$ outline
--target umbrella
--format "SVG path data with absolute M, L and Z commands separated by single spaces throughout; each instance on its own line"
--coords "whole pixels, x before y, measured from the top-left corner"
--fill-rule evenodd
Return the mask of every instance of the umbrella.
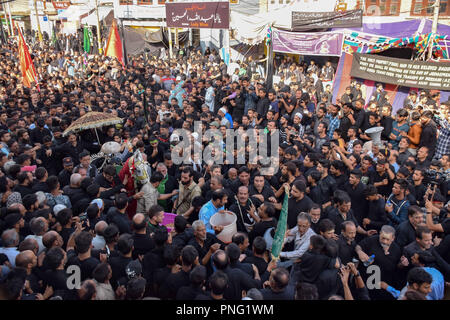
M 71 125 L 63 132 L 63 136 L 65 136 L 72 132 L 77 132 L 89 129 L 94 129 L 99 128 L 105 126 L 122 123 L 122 119 L 111 114 L 99 112 L 88 112 L 88 113 L 71 123 Z M 97 137 L 98 140 L 98 135 L 96 130 L 95 129 Z

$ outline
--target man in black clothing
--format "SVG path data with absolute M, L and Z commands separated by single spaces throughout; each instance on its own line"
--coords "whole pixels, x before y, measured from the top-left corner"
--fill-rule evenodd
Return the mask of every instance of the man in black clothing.
M 273 204 L 269 202 L 264 202 L 258 209 L 258 214 L 260 221 L 254 224 L 254 225 L 248 236 L 251 244 L 255 238 L 259 236 L 263 237 L 266 230 L 273 227 L 276 228 L 277 224 L 277 221 L 274 216 L 276 212 L 275 208 Z
M 19 184 L 14 187 L 13 191 L 18 192 L 20 193 L 22 198 L 28 194 L 30 194 L 34 193 L 33 189 L 32 188 L 32 184 L 33 178 L 31 172 L 27 172 L 23 171 L 24 172 L 20 172 L 17 176 L 18 183 Z
M 234 243 L 230 243 L 226 248 L 226 252 L 229 258 L 230 262 L 230 268 L 234 269 L 238 269 L 243 271 L 250 276 L 253 277 L 253 269 L 251 264 L 240 262 L 239 259 L 241 255 L 241 251 L 238 246 Z
M 194 300 L 218 300 L 216 301 L 225 300 L 224 297 L 226 291 L 229 287 L 230 282 L 229 277 L 225 272 L 218 270 L 209 278 L 209 286 L 211 290 L 210 292 L 206 292 L 203 294 L 199 294 Z M 238 300 L 240 299 L 235 299 Z
M 187 244 L 194 236 L 192 228 L 187 228 L 188 222 L 183 216 L 179 215 L 175 216 L 174 225 L 175 234 L 172 235 L 172 244 L 180 250 L 185 246 L 187 245 Z
M 197 250 L 193 246 L 187 245 L 189 246 L 185 246 L 181 252 L 181 262 L 182 264 L 180 272 L 170 274 L 162 285 L 159 291 L 159 294 L 162 299 L 167 299 L 174 300 L 176 297 L 179 289 L 184 286 L 188 286 L 190 283 L 189 275 L 194 266 L 199 264 L 199 258 Z
M 164 268 L 166 264 L 164 256 L 165 252 L 165 248 L 169 237 L 167 229 L 159 229 L 154 232 L 152 239 L 154 240 L 156 247 L 151 251 L 146 254 L 142 262 L 143 270 L 143 275 L 147 282 L 147 288 L 148 292 L 153 292 L 153 285 L 157 280 L 154 276 L 155 271 L 159 269 Z
M 41 191 L 49 193 L 50 191 L 46 181 L 48 177 L 48 173 L 47 171 L 44 167 L 40 167 L 35 170 L 35 174 L 36 180 L 32 186 L 32 190 L 35 192 Z
M 42 145 L 44 143 L 42 139 L 46 136 L 52 136 L 51 131 L 47 128 L 45 128 L 45 119 L 41 118 L 37 120 L 37 125 L 30 133 L 30 139 L 33 144 L 34 144 L 38 143 Z
M 16 256 L 15 263 L 16 267 L 20 267 L 26 270 L 26 280 L 29 283 L 27 292 L 36 294 L 39 293 L 43 293 L 43 289 L 39 283 L 40 279 L 38 275 L 36 274 L 37 258 L 34 252 L 30 250 L 25 250 L 21 252 Z
M 115 289 L 121 285 L 125 285 L 128 280 L 126 270 L 127 265 L 132 261 L 132 253 L 134 248 L 133 245 L 134 242 L 132 236 L 129 234 L 122 234 L 119 238 L 117 244 L 117 248 L 119 255 L 115 257 L 110 258 L 109 261 L 112 271 L 111 285 Z
M 255 265 L 258 269 L 258 271 L 262 278 L 263 280 L 267 269 L 268 265 L 267 261 L 264 259 L 264 255 L 267 249 L 267 244 L 263 237 L 261 236 L 257 236 L 259 237 L 254 238 L 252 246 L 253 251 L 253 255 L 245 258 L 243 261 L 243 263 L 251 264 Z
M 66 208 L 59 211 L 57 216 L 56 217 L 56 221 L 60 224 L 61 228 L 61 232 L 60 230 L 59 233 L 63 239 L 63 248 L 66 248 L 68 242 L 70 237 L 75 230 L 72 226 L 72 217 L 73 217 L 71 209 Z
M 270 106 L 270 102 L 268 98 L 266 97 L 267 93 L 267 90 L 264 88 L 260 88 L 258 91 L 259 100 L 258 101 L 256 105 L 256 111 L 260 117 L 265 118 L 265 116 Z
M 152 275 L 152 281 L 151 285 L 147 286 L 147 295 L 159 297 L 159 290 L 167 279 L 170 274 L 175 271 L 175 272 L 179 271 L 179 267 L 178 263 L 180 258 L 180 250 L 176 247 L 170 244 L 169 244 L 164 247 L 163 255 L 163 259 L 165 264 L 166 265 L 153 271 Z
M 146 232 L 147 219 L 143 214 L 139 213 L 133 216 L 132 223 L 132 229 L 134 230 L 133 235 L 134 246 L 133 255 L 133 259 L 137 259 L 139 255 L 144 255 L 149 252 L 155 248 L 155 244 L 153 240 Z
M 424 225 L 419 225 L 415 231 L 415 239 L 410 243 L 403 248 L 403 256 L 407 258 L 410 262 L 413 255 L 418 252 L 425 251 L 431 251 L 433 248 L 433 244 L 432 231 Z
M 130 221 L 127 214 L 126 215 L 126 210 L 128 206 L 128 197 L 123 193 L 116 195 L 115 203 L 115 207 L 111 207 L 108 211 L 106 219 L 108 223 L 114 223 L 118 228 L 121 234 L 126 233 L 131 234 L 131 226 Z
M 424 184 L 423 185 L 424 177 L 424 170 L 420 169 L 421 168 L 416 168 L 413 173 L 412 177 L 412 181 L 414 190 L 413 194 L 416 202 L 415 204 L 420 205 L 418 206 L 423 207 L 425 206 L 425 202 L 424 198 L 426 190 L 426 188 Z
M 320 207 L 317 203 L 313 203 L 308 213 L 311 219 L 311 226 L 310 226 L 316 234 L 319 234 L 319 224 L 322 219 L 321 215 L 322 215 L 321 205 Z
M 424 170 L 428 169 L 431 163 L 431 161 L 429 158 L 431 153 L 430 152 L 430 148 L 427 146 L 422 146 L 417 149 L 417 155 L 416 168 Z
M 384 128 L 381 135 L 381 139 L 384 140 L 389 141 L 390 139 L 390 133 L 391 133 L 394 120 L 391 115 L 392 111 L 392 107 L 389 103 L 385 103 L 381 108 L 381 114 L 380 125 Z
M 376 171 L 372 172 L 372 175 L 370 176 L 369 183 L 375 186 L 381 195 L 385 197 L 388 197 L 392 189 L 393 179 L 395 179 L 395 175 L 390 169 L 388 164 L 385 159 L 378 159 L 376 166 Z
M 70 178 L 73 171 L 74 165 L 74 164 L 71 157 L 65 157 L 63 160 L 63 170 L 59 172 L 58 177 L 58 179 L 60 183 L 60 187 L 62 188 L 70 184 Z
M 196 265 L 192 270 L 189 275 L 190 285 L 181 287 L 179 289 L 176 296 L 176 300 L 194 300 L 197 296 L 206 294 L 205 293 L 202 288 L 206 280 L 207 274 L 206 268 L 201 265 Z
M 242 297 L 242 289 L 247 291 L 252 288 L 261 288 L 261 281 L 258 270 L 253 264 L 254 280 L 244 272 L 238 269 L 234 269 L 230 268 L 227 254 L 222 250 L 218 250 L 213 254 L 212 259 L 213 263 L 216 269 L 221 271 L 225 273 L 228 277 L 229 281 L 228 286 L 225 291 L 224 297 L 228 300 L 240 300 Z
M 373 265 L 379 266 L 381 273 L 381 280 L 394 286 L 400 280 L 396 278 L 396 270 L 401 258 L 402 252 L 398 245 L 394 242 L 395 236 L 395 230 L 392 226 L 386 225 L 382 227 L 379 235 L 374 235 L 363 240 L 356 247 L 356 251 L 361 261 L 364 262 L 368 261 L 370 256 L 374 255 Z M 391 295 L 380 289 L 372 289 L 368 291 L 372 300 L 386 300 L 393 299 Z M 368 274 L 366 272 L 362 272 L 364 280 L 367 281 Z
M 67 265 L 78 265 L 81 270 L 81 282 L 92 277 L 92 273 L 95 268 L 100 262 L 99 260 L 91 256 L 91 251 L 93 235 L 90 233 L 77 228 L 75 232 L 71 237 L 68 242 L 67 247 Z
M 254 198 L 249 198 L 248 187 L 244 186 L 238 187 L 237 200 L 235 203 L 230 206 L 229 210 L 235 213 L 237 218 L 236 225 L 237 223 L 237 230 L 243 232 L 248 232 L 251 228 L 259 219 L 256 213 L 256 208 L 259 207 L 259 201 Z
M 321 159 L 317 166 L 317 170 L 321 174 L 321 178 L 318 183 L 318 187 L 320 191 L 322 200 L 323 198 L 326 201 L 322 203 L 322 207 L 325 208 L 331 205 L 331 199 L 337 187 L 336 182 L 333 177 L 331 177 L 328 173 L 331 164 L 329 160 L 325 159 Z
M 364 216 L 367 209 L 367 202 L 365 201 L 364 192 L 366 186 L 361 181 L 362 172 L 358 169 L 355 169 L 350 172 L 349 181 L 344 185 L 344 189 L 350 197 L 353 211 L 358 222 L 361 224 Z
M 51 136 L 45 136 L 43 139 L 43 144 L 40 149 L 36 150 L 36 158 L 42 161 L 41 167 L 42 166 L 48 171 L 49 175 L 57 175 L 61 168 L 61 159 L 58 155 L 53 153 L 53 142 Z
M 81 187 L 82 178 L 80 174 L 76 173 L 75 173 L 70 176 L 70 184 L 63 187 L 62 189 L 65 195 L 69 197 L 71 204 L 75 205 L 76 203 L 87 196 L 85 192 Z
M 152 165 L 164 161 L 164 154 L 166 150 L 164 147 L 155 136 L 151 136 L 149 139 L 150 141 L 150 145 L 146 147 L 145 151 L 146 155 L 147 155 L 148 163 Z
M 368 204 L 368 210 L 362 222 L 363 227 L 367 230 L 373 229 L 379 231 L 383 225 L 388 223 L 387 217 L 385 209 L 385 202 L 383 198 L 379 195 L 376 187 L 372 185 L 368 185 L 364 192 L 365 198 Z
M 433 119 L 433 111 L 427 110 L 422 113 L 420 120 L 422 125 L 422 130 L 418 147 L 427 147 L 429 151 L 428 153 L 427 160 L 431 160 L 433 157 L 435 152 L 437 141 L 437 128 L 435 122 L 431 119 Z
M 346 221 L 342 223 L 342 231 L 337 241 L 338 247 L 338 255 L 340 259 L 342 264 L 345 265 L 350 262 L 356 257 L 356 253 L 355 249 L 357 244 L 355 240 L 356 236 L 356 225 L 351 221 Z
M 101 198 L 108 198 L 115 195 L 115 194 L 120 192 L 121 189 L 125 189 L 125 186 L 124 186 L 116 172 L 116 168 L 112 165 L 106 165 L 103 169 L 102 174 L 97 175 L 93 181 L 101 187 L 108 190 L 101 193 Z
M 75 166 L 73 171 L 77 173 L 78 173 L 80 169 L 84 168 L 86 171 L 86 176 L 91 178 L 95 178 L 97 175 L 97 168 L 91 161 L 91 157 L 89 152 L 87 151 L 83 151 L 78 155 L 79 163 L 79 164 Z
M 288 225 L 288 229 L 294 228 L 297 224 L 297 215 L 301 212 L 308 212 L 314 202 L 305 194 L 306 190 L 306 185 L 302 181 L 296 180 L 294 184 L 291 189 L 291 195 L 288 201 L 288 216 L 287 221 Z
M 294 300 L 294 287 L 288 284 L 290 279 L 289 272 L 284 268 L 280 267 L 275 269 L 271 272 L 270 277 L 268 281 L 267 286 L 261 290 L 264 300 Z
M 211 255 L 221 247 L 221 243 L 215 236 L 208 232 L 206 232 L 206 228 L 202 220 L 197 220 L 192 224 L 192 228 L 194 232 L 194 237 L 187 243 L 196 249 L 198 253 L 200 264 L 207 266 L 208 274 L 212 274 L 212 270 L 210 262 Z
M 253 184 L 249 186 L 249 195 L 256 198 L 261 202 L 268 201 L 276 202 L 275 195 L 272 189 L 268 183 L 266 185 L 264 176 L 258 173 L 253 177 Z
M 339 235 L 341 232 L 342 223 L 345 221 L 353 221 L 357 228 L 357 233 L 363 235 L 370 236 L 377 233 L 375 230 L 370 230 L 366 231 L 360 226 L 351 209 L 351 202 L 350 197 L 345 193 L 341 193 L 336 198 L 336 207 L 330 210 L 328 214 L 328 218 L 335 223 L 336 227 L 335 233 Z
M 348 180 L 348 176 L 345 172 L 345 165 L 342 161 L 338 160 L 335 160 L 331 162 L 330 170 L 331 177 L 335 180 L 337 189 L 344 190 L 344 186 Z
M 45 255 L 44 262 L 44 266 L 47 266 L 43 276 L 44 284 L 52 287 L 55 295 L 59 295 L 64 299 L 65 297 L 70 296 L 70 291 L 67 286 L 68 280 L 68 275 L 65 269 L 66 260 L 67 256 L 65 251 L 59 247 L 55 247 L 48 250 Z
M 244 186 L 249 187 L 250 185 L 250 178 L 251 178 L 250 174 L 250 170 L 245 166 L 243 166 L 239 168 L 238 175 L 239 179 L 238 179 L 233 183 L 229 186 L 234 194 L 237 195 L 239 187 Z
M 83 140 L 78 141 L 78 136 L 72 132 L 68 137 L 68 141 L 61 145 L 55 147 L 55 152 L 60 154 L 64 157 L 70 158 L 74 161 L 74 165 L 79 165 L 79 155 L 86 149 L 91 152 L 98 153 L 98 147 L 96 148 L 92 143 L 87 143 Z
M 396 238 L 395 240 L 398 246 L 402 249 L 409 244 L 413 242 L 416 238 L 416 230 L 419 225 L 423 223 L 423 213 L 421 209 L 417 205 L 413 205 L 408 208 L 408 220 L 405 221 L 399 224 L 396 231 Z

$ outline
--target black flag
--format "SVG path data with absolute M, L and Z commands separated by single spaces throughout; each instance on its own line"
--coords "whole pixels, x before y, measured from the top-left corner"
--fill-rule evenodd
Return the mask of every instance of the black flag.
M 273 86 L 273 75 L 274 71 L 273 58 L 273 48 L 272 41 L 270 41 L 267 50 L 267 55 L 268 63 L 266 79 L 266 86 L 268 92 Z

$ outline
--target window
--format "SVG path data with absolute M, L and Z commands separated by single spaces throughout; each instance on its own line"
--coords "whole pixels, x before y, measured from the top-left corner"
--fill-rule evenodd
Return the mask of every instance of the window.
M 131 5 L 133 4 L 133 0 L 119 0 L 119 4 L 122 5 Z
M 397 12 L 399 12 L 400 5 L 399 4 L 399 0 L 391 0 L 390 11 L 389 10 L 390 15 L 396 15 Z
M 390 15 L 399 16 L 400 10 L 401 0 L 370 0 L 366 1 L 366 5 L 364 14 L 368 16 L 383 16 Z M 363 4 L 363 1 L 357 1 L 357 8 L 362 8 Z
M 435 0 L 412 0 L 411 7 L 411 15 L 416 16 L 432 16 L 434 11 L 434 9 L 433 5 L 435 2 Z M 450 11 L 448 3 L 449 3 L 449 0 L 441 0 L 440 3 L 440 11 L 439 9 L 440 16 L 450 16 Z
M 153 4 L 153 0 L 138 0 L 137 3 L 139 5 L 151 5 Z
M 164 5 L 166 1 L 164 0 L 158 0 L 158 4 L 160 5 Z

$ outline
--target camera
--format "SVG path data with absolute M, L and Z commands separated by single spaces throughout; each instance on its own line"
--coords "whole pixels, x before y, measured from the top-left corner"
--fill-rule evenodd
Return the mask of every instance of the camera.
M 445 182 L 446 178 L 444 174 L 444 173 L 441 172 L 436 170 L 430 169 L 429 169 L 425 171 L 425 181 L 429 183 L 427 184 L 434 185 L 438 185 L 438 186 Z
M 85 221 L 86 219 L 87 221 L 88 216 L 87 218 L 87 214 L 86 212 L 84 213 L 79 215 L 80 221 L 81 222 Z

